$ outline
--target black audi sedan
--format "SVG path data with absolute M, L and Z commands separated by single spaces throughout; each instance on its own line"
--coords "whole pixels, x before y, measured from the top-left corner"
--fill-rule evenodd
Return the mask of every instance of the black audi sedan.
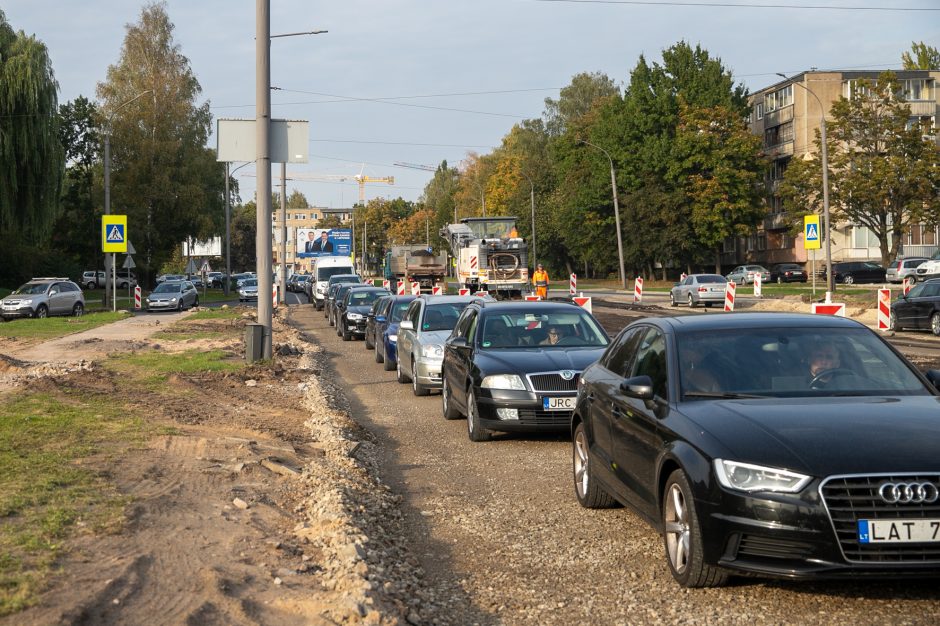
M 891 305 L 890 318 L 890 325 L 892 330 L 899 331 L 906 329 L 930 329 L 934 335 L 940 336 L 940 279 L 931 279 L 913 287 L 907 294 L 903 294 Z
M 445 344 L 442 368 L 442 408 L 445 419 L 467 418 L 468 434 L 471 441 L 487 441 L 495 431 L 532 431 L 547 430 L 566 431 L 569 426 L 581 371 L 598 358 L 609 343 L 607 335 L 591 314 L 576 305 L 564 302 L 496 302 L 476 300 L 466 307 Z
M 789 578 L 940 576 L 940 433 L 939 370 L 922 374 L 874 332 L 853 320 L 827 316 L 748 313 L 722 316 L 682 316 L 639 320 L 624 328 L 598 361 L 582 373 L 572 425 L 575 495 L 582 506 L 592 509 L 624 503 L 663 535 L 666 560 L 674 578 L 684 587 L 719 586 L 733 573 Z

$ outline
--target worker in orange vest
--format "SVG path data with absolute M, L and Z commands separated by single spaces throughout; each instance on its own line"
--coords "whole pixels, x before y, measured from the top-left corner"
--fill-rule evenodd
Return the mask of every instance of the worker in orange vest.
M 532 282 L 535 287 L 536 295 L 541 297 L 543 299 L 547 299 L 549 283 L 549 275 L 544 269 L 542 264 L 538 264 L 537 269 L 533 274 L 532 278 Z

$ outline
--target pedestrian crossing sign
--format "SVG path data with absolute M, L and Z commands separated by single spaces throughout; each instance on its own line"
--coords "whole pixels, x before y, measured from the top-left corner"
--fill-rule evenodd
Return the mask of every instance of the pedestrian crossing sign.
M 127 215 L 104 215 L 102 218 L 102 250 L 106 253 L 127 253 Z
M 819 215 L 804 215 L 804 249 L 820 249 L 821 243 L 819 220 Z

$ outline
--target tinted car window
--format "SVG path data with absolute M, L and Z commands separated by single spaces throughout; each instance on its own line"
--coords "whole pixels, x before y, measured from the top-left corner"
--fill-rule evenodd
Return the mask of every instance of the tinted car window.
M 717 275 L 702 275 L 695 277 L 698 283 L 725 283 L 728 281 L 725 277 Z
M 483 348 L 528 347 L 548 348 L 555 346 L 560 348 L 569 347 L 604 347 L 608 342 L 606 334 L 589 314 L 581 310 L 568 310 L 537 312 L 523 310 L 494 312 L 487 315 L 483 323 L 481 342 Z
M 371 304 L 377 299 L 386 293 L 381 291 L 357 290 L 352 290 L 348 293 L 347 302 L 348 306 L 363 306 Z
M 428 306 L 423 319 L 421 327 L 422 331 L 429 331 L 448 330 L 453 329 L 463 309 L 466 307 L 467 303 L 442 303 Z
M 393 305 L 391 305 L 391 309 L 389 317 L 389 321 L 393 323 L 400 322 L 411 303 L 407 301 L 405 302 L 397 302 Z
M 159 293 L 179 293 L 181 290 L 181 283 L 170 283 L 164 282 L 159 285 L 154 289 L 152 293 L 158 294 Z
M 639 376 L 644 375 L 649 376 L 652 381 L 654 394 L 667 400 L 667 374 L 666 343 L 665 338 L 661 331 L 651 328 L 643 337 L 638 349 L 631 376 Z
M 632 357 L 637 348 L 639 341 L 645 333 L 647 329 L 643 326 L 625 331 L 619 338 L 617 344 L 612 347 L 602 359 L 602 364 L 605 368 L 618 375 L 624 378 L 628 376 L 628 369 L 632 363 Z

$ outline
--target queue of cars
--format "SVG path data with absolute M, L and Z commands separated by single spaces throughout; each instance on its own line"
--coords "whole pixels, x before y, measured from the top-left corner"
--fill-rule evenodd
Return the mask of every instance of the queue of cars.
M 440 389 L 443 419 L 465 419 L 469 440 L 488 441 L 498 432 L 557 430 L 571 433 L 573 494 L 583 508 L 629 507 L 662 536 L 662 555 L 676 582 L 683 587 L 719 586 L 736 574 L 791 578 L 913 578 L 940 575 L 940 397 L 940 371 L 920 372 L 876 333 L 856 321 L 837 317 L 779 313 L 674 316 L 636 320 L 610 340 L 595 318 L 579 306 L 563 301 L 520 302 L 470 296 L 395 296 L 367 284 L 334 284 L 333 320 L 345 340 L 362 321 L 365 347 L 419 397 Z M 917 286 L 909 300 L 940 295 L 940 280 Z M 360 311 L 352 302 L 374 299 L 364 320 L 347 317 Z

